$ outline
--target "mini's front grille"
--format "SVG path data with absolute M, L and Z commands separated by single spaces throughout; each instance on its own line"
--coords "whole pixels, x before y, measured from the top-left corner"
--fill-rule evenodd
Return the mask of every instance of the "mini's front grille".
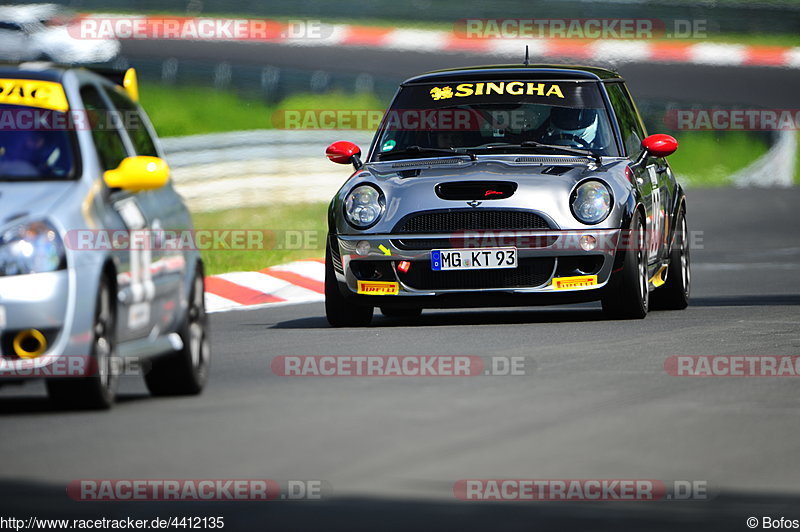
M 551 258 L 531 258 L 519 259 L 518 268 L 477 270 L 462 270 L 436 271 L 431 269 L 430 261 L 413 261 L 411 267 L 407 273 L 398 272 L 399 279 L 409 287 L 420 290 L 472 289 L 505 288 L 530 288 L 542 286 L 550 280 L 557 259 Z
M 468 209 L 441 211 L 430 211 L 418 213 L 405 218 L 396 225 L 393 232 L 398 233 L 449 233 L 461 231 L 490 230 L 533 230 L 550 229 L 546 220 L 536 213 L 522 210 L 496 209 L 481 209 L 474 208 Z

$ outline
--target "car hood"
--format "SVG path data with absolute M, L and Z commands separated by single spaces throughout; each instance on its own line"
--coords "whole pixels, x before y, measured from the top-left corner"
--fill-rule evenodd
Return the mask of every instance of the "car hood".
M 374 183 L 385 193 L 386 209 L 380 221 L 367 231 L 371 233 L 391 233 L 396 223 L 406 215 L 419 211 L 449 209 L 526 209 L 540 212 L 551 222 L 551 226 L 567 229 L 578 229 L 586 226 L 576 221 L 570 210 L 570 193 L 579 182 L 591 178 L 605 182 L 611 189 L 617 205 L 624 202 L 629 195 L 631 185 L 625 176 L 626 160 L 608 158 L 600 168 L 584 159 L 572 157 L 512 157 L 480 159 L 474 162 L 466 158 L 456 158 L 370 163 L 352 177 L 340 191 L 337 198 L 340 204 L 352 188 L 362 182 Z M 510 182 L 516 184 L 516 190 L 511 196 L 500 199 L 480 197 L 473 198 L 479 205 L 470 205 L 467 199 L 453 200 L 440 198 L 435 191 L 438 184 L 469 181 Z M 617 226 L 617 216 L 610 216 L 606 223 L 598 224 L 597 228 Z M 338 229 L 343 233 L 359 233 L 343 223 Z
M 23 217 L 43 218 L 48 216 L 59 203 L 64 196 L 77 187 L 77 183 L 73 181 L 65 182 L 43 181 L 39 182 L 26 181 L 22 182 L 0 182 L 0 227 L 4 226 L 11 221 Z

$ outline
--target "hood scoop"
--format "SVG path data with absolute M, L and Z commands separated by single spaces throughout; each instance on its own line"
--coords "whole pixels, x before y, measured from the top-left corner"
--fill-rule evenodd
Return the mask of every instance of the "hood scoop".
M 568 172 L 575 167 L 569 166 L 550 166 L 541 171 L 543 174 L 560 176 Z
M 513 195 L 517 188 L 517 183 L 500 181 L 464 181 L 460 182 L 449 182 L 436 185 L 435 190 L 438 197 L 445 200 L 467 201 L 472 200 L 487 200 L 504 199 Z

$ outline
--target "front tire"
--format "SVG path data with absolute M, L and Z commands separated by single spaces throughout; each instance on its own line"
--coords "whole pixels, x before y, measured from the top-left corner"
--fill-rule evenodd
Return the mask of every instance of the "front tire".
M 202 391 L 207 381 L 211 354 L 204 298 L 204 271 L 202 265 L 198 263 L 190 291 L 185 319 L 179 332 L 183 345 L 180 350 L 152 359 L 152 365 L 144 376 L 148 390 L 155 396 L 197 395 Z
M 688 306 L 689 302 L 691 283 L 691 274 L 690 253 L 688 239 L 688 226 L 686 221 L 685 210 L 681 208 L 676 225 L 675 244 L 670 254 L 670 263 L 667 273 L 667 279 L 664 285 L 655 290 L 652 295 L 652 308 L 660 310 L 683 310 Z
M 371 322 L 374 311 L 374 306 L 363 306 L 352 304 L 340 291 L 333 266 L 330 247 L 330 243 L 326 248 L 325 269 L 325 308 L 327 321 L 333 327 L 367 327 Z
M 98 288 L 93 326 L 93 340 L 91 352 L 91 376 L 76 378 L 66 378 L 58 380 L 47 380 L 46 385 L 50 399 L 59 405 L 71 408 L 96 409 L 109 409 L 115 401 L 118 385 L 119 375 L 114 363 L 116 359 L 116 296 L 107 275 L 101 278 Z
M 622 269 L 613 273 L 602 299 L 602 305 L 605 312 L 613 318 L 622 319 L 642 319 L 647 315 L 649 307 L 649 282 L 647 268 L 647 237 L 644 221 L 637 210 L 632 221 L 631 226 L 632 233 L 625 250 Z

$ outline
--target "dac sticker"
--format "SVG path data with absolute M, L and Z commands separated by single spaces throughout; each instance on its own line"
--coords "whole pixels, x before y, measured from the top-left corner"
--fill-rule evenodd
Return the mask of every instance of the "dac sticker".
M 0 104 L 7 104 L 34 107 L 64 112 L 69 108 L 65 93 L 60 83 L 45 81 L 17 79 L 0 79 Z
M 382 146 L 381 151 L 383 152 L 390 151 L 395 148 L 396 144 L 396 140 L 386 140 Z
M 454 97 L 487 96 L 494 94 L 501 95 L 556 97 L 562 99 L 566 98 L 558 84 L 539 82 L 531 82 L 513 81 L 507 82 L 494 82 L 462 83 L 456 86 L 455 93 L 451 86 L 433 87 L 430 91 L 431 99 L 436 100 L 449 99 Z
M 553 288 L 557 290 L 561 290 L 591 287 L 597 285 L 597 275 L 588 275 L 586 276 L 579 276 L 567 277 L 553 278 L 552 283 Z
M 399 292 L 399 283 L 395 282 L 362 281 L 358 281 L 358 294 L 371 295 L 397 295 Z

